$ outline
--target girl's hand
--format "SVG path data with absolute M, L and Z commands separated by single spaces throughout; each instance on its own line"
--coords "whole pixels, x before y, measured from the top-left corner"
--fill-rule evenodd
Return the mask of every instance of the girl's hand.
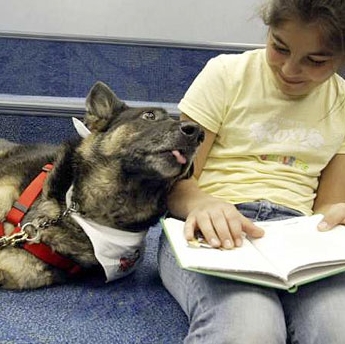
M 335 226 L 339 224 L 344 224 L 345 226 L 345 203 L 337 203 L 329 206 L 323 213 L 324 213 L 324 217 L 322 221 L 318 224 L 318 230 L 322 231 L 326 231 L 331 229 Z
M 195 231 L 200 230 L 208 243 L 214 248 L 222 247 L 226 249 L 237 247 L 242 245 L 242 238 L 243 232 L 250 236 L 257 238 L 261 237 L 265 234 L 263 230 L 252 223 L 249 219 L 245 217 L 238 211 L 234 205 L 224 202 L 220 200 L 214 199 L 214 201 L 200 205 L 190 212 L 185 221 L 185 236 L 187 240 L 192 240 L 194 237 Z

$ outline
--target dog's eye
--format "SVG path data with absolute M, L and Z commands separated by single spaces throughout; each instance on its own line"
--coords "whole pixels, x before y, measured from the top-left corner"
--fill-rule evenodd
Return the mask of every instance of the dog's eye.
M 156 119 L 156 115 L 152 112 L 145 112 L 142 114 L 142 118 L 146 120 L 154 121 Z

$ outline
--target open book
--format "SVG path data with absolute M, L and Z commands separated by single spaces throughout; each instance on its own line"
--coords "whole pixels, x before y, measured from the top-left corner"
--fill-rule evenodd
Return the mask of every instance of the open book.
M 289 290 L 291 292 L 296 291 L 298 286 L 345 271 L 345 226 L 340 225 L 327 232 L 319 232 L 316 227 L 322 219 L 322 215 L 296 217 L 286 220 L 261 222 L 255 223 L 265 230 L 265 235 L 259 239 L 244 237 L 243 246 L 229 250 L 208 248 L 185 241 L 183 230 L 184 222 L 171 218 L 161 219 L 162 225 L 179 263 L 182 268 L 198 272 L 255 284 Z

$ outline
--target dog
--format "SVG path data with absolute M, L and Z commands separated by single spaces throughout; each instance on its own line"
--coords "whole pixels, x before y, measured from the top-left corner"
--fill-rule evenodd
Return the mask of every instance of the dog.
M 196 124 L 189 121 L 179 121 L 170 117 L 164 108 L 130 107 L 123 101 L 104 83 L 96 82 L 86 96 L 86 111 L 83 122 L 90 133 L 85 137 L 72 138 L 58 146 L 43 144 L 22 145 L 0 139 L 0 220 L 3 227 L 3 235 L 0 239 L 0 287 L 6 289 L 30 289 L 69 282 L 70 278 L 82 271 L 85 275 L 94 268 L 99 268 L 106 276 L 108 281 L 126 276 L 136 268 L 143 256 L 146 232 L 167 212 L 167 196 L 176 181 L 191 177 L 195 153 L 204 138 L 204 131 Z M 29 206 L 23 205 L 21 199 L 31 183 L 40 173 L 44 174 L 41 190 Z M 53 258 L 42 258 L 41 251 L 53 253 Z M 13 221 L 9 215 L 16 212 L 22 214 Z

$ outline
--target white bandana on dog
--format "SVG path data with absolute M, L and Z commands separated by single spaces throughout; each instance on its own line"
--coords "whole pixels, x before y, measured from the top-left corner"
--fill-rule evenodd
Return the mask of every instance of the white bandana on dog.
M 83 122 L 78 119 L 74 117 L 72 117 L 73 124 L 75 128 L 79 135 L 83 138 L 87 137 L 91 132 L 90 131 L 84 124 Z
M 139 232 L 129 232 L 98 224 L 89 219 L 83 218 L 80 214 L 71 212 L 71 216 L 83 229 L 88 236 L 93 246 L 95 256 L 104 269 L 107 278 L 107 282 L 118 279 L 127 275 L 134 271 L 143 259 L 145 247 L 145 238 L 147 230 Z M 81 137 L 86 138 L 90 133 L 89 129 L 77 118 L 72 118 L 74 126 Z M 66 194 L 66 207 L 70 207 L 73 189 L 72 185 Z
M 83 218 L 80 214 L 72 212 L 70 215 L 82 228 L 89 238 L 93 246 L 95 256 L 104 269 L 107 278 L 107 282 L 121 278 L 133 272 L 141 262 L 143 259 L 145 247 L 145 237 L 148 231 L 134 232 L 129 232 L 98 224 L 90 219 Z M 66 202 L 68 208 L 71 203 L 72 188 L 71 186 L 66 195 Z

